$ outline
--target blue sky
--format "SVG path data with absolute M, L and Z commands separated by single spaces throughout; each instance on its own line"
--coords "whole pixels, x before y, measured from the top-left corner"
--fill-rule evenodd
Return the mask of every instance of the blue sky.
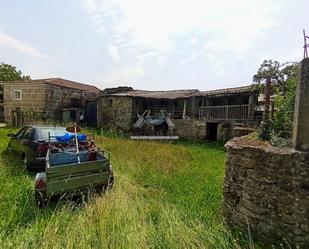
M 80 82 L 93 84 L 101 88 L 128 85 L 138 89 L 197 89 L 204 90 L 246 85 L 252 83 L 252 76 L 264 59 L 275 59 L 282 62 L 301 60 L 303 43 L 302 29 L 306 29 L 309 35 L 308 11 L 309 7 L 309 0 L 224 0 L 220 1 L 208 0 L 61 0 L 29 0 L 25 1 L 11 0 L 0 0 L 1 7 L 0 26 L 0 61 L 14 65 L 33 78 L 60 77 Z

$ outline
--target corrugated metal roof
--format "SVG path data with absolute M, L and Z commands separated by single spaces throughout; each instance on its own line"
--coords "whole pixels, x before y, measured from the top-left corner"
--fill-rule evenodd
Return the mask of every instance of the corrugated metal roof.
M 140 90 L 136 90 L 125 92 L 120 93 L 110 94 L 110 96 L 114 96 L 131 97 L 152 98 L 155 99 L 172 99 L 187 98 L 193 96 L 194 96 L 200 93 L 200 91 L 195 89 L 190 89 L 188 90 L 180 90 L 160 91 L 152 91 Z

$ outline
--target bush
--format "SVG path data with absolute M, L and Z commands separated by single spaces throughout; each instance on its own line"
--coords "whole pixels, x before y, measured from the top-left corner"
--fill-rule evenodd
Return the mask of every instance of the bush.
M 272 132 L 273 130 L 273 122 L 270 118 L 269 120 L 263 121 L 261 123 L 259 127 L 258 134 L 258 136 L 261 140 L 270 141 Z

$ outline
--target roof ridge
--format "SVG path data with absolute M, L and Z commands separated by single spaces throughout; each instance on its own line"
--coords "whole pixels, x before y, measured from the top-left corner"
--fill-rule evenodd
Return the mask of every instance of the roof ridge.
M 142 92 L 170 92 L 185 91 L 201 91 L 197 89 L 182 89 L 166 90 L 146 90 L 138 89 L 134 89 L 129 92 L 139 92 L 137 91 Z
M 42 79 L 43 80 L 61 80 L 74 83 L 77 84 L 79 84 L 89 86 L 94 87 L 98 89 L 100 89 L 94 85 L 90 84 L 83 83 L 71 80 L 66 79 L 59 77 L 54 77 L 56 78 L 52 78 Z
M 204 90 L 200 92 L 203 92 L 218 91 L 226 90 L 235 89 L 248 88 L 254 86 L 254 84 L 250 84 L 250 85 L 241 86 L 233 87 L 224 88 L 209 90 Z

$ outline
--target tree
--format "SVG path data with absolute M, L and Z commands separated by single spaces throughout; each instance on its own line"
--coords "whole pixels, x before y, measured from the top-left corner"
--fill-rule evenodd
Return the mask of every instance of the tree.
M 264 91 L 265 97 L 265 103 L 264 118 L 264 122 L 267 122 L 269 118 L 270 99 L 272 88 L 272 82 L 275 81 L 277 82 L 281 77 L 280 67 L 280 63 L 278 61 L 274 61 L 270 60 L 264 60 L 257 72 L 253 77 L 253 81 L 260 84 L 265 82 L 265 87 Z
M 0 81 L 6 81 L 23 80 L 29 80 L 31 79 L 30 76 L 24 76 L 21 71 L 16 69 L 17 68 L 13 66 L 8 64 L 2 63 L 0 65 Z
M 281 64 L 277 61 L 269 60 L 264 60 L 257 72 L 253 77 L 254 82 L 265 84 L 264 88 L 265 100 L 265 108 L 264 119 L 260 128 L 260 138 L 270 141 L 272 134 L 279 134 L 284 131 L 290 132 L 292 129 L 295 95 L 298 73 L 298 63 L 293 63 L 289 62 Z M 277 110 L 270 119 L 269 115 L 270 101 L 270 96 L 274 94 L 273 110 Z
M 298 78 L 299 68 L 299 63 L 292 63 L 281 70 L 282 78 L 278 83 L 275 90 L 274 103 L 276 108 L 276 112 L 274 118 L 274 132 L 278 134 L 282 132 L 292 132 L 294 115 L 295 95 Z

